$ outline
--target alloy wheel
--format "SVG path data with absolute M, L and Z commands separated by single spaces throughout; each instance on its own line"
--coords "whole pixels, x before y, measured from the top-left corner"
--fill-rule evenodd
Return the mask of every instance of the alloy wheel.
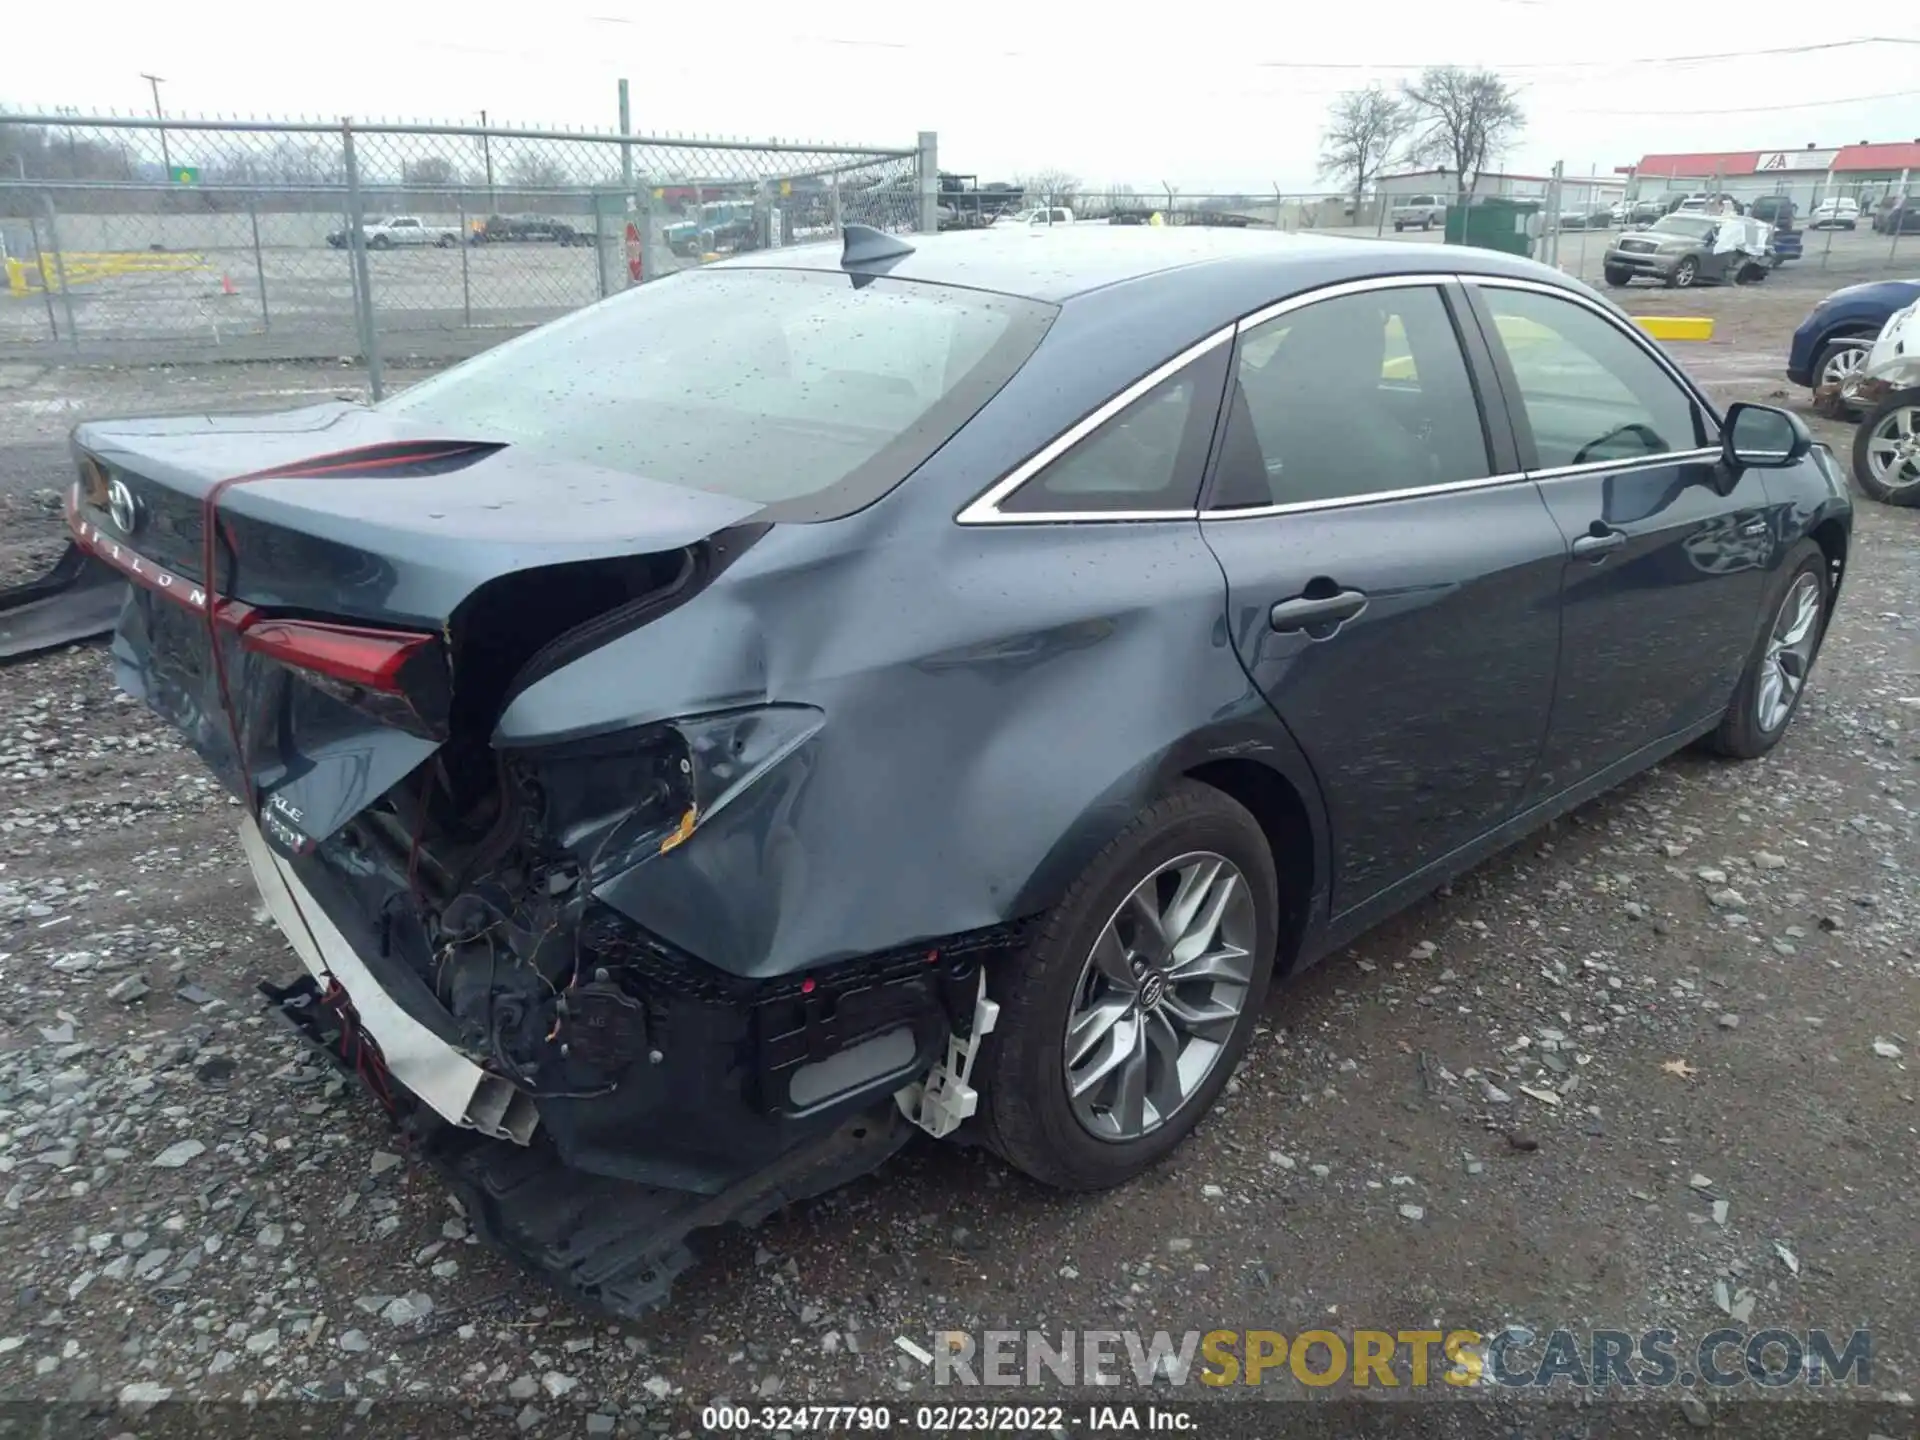
M 1920 483 L 1920 406 L 1897 406 L 1882 416 L 1868 436 L 1866 447 L 1867 463 L 1875 480 L 1888 489 L 1904 489 Z
M 1076 1119 L 1093 1137 L 1113 1142 L 1134 1141 L 1164 1125 L 1192 1099 L 1227 1049 L 1250 995 L 1258 931 L 1252 888 L 1238 868 L 1220 854 L 1198 851 L 1167 862 L 1133 888 L 1103 927 L 1077 983 L 1063 1041 L 1063 1065 L 1069 1100 Z
M 1855 374 L 1863 367 L 1868 351 L 1867 345 L 1844 347 L 1836 350 L 1822 367 L 1818 380 L 1819 387 L 1837 386 Z
M 1756 694 L 1756 719 L 1762 731 L 1770 734 L 1783 726 L 1791 714 L 1812 665 L 1819 634 L 1821 588 L 1817 576 L 1805 572 L 1796 579 L 1784 597 L 1769 635 Z

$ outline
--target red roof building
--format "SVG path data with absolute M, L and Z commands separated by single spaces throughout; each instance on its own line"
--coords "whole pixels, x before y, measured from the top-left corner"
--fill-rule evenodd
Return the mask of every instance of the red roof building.
M 1911 142 L 1865 143 L 1836 148 L 1808 148 L 1782 151 L 1682 152 L 1644 155 L 1636 166 L 1623 171 L 1645 178 L 1659 177 L 1705 179 L 1716 175 L 1726 178 L 1799 172 L 1831 172 L 1837 174 L 1920 172 L 1920 139 Z
M 1832 169 L 1837 172 L 1886 171 L 1920 171 L 1920 140 L 1902 143 L 1859 144 L 1843 147 L 1835 158 Z
M 1645 155 L 1634 169 L 1638 175 L 1648 176 L 1705 177 L 1717 174 L 1724 176 L 1749 175 L 1754 174 L 1763 151 L 1737 152 L 1700 152 Z

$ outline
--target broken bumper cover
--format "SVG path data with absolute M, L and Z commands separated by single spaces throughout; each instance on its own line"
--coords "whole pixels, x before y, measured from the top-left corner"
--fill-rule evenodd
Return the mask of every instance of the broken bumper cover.
M 930 1074 L 953 1038 L 974 1029 L 981 972 L 1025 943 L 1025 926 L 1008 924 L 839 962 L 806 973 L 754 979 L 728 973 L 673 948 L 610 906 L 591 900 L 560 940 L 575 978 L 545 987 L 521 1029 L 531 1048 L 509 1057 L 461 1022 L 436 988 L 455 961 L 444 943 L 436 950 L 411 909 L 404 873 L 347 836 L 302 854 L 287 854 L 251 820 L 242 840 L 265 904 L 322 993 L 347 1002 L 382 1058 L 382 1071 L 448 1126 L 523 1144 L 537 1133 L 574 1170 L 678 1190 L 716 1195 Z
M 323 986 L 335 980 L 349 997 L 364 1031 L 378 1046 L 385 1070 L 448 1123 L 526 1145 L 539 1121 L 531 1100 L 508 1082 L 486 1072 L 393 1001 L 287 862 L 270 847 L 251 817 L 242 824 L 241 841 L 259 893 L 269 913 L 310 974 Z
M 110 633 L 123 606 L 127 587 L 119 575 L 70 542 L 57 563 L 41 578 L 0 590 L 0 664 L 68 644 Z
M 564 1164 L 545 1135 L 519 1146 L 442 1123 L 403 1104 L 395 1111 L 419 1156 L 441 1173 L 483 1241 L 576 1299 L 624 1318 L 639 1318 L 666 1303 L 674 1280 L 694 1262 L 687 1241 L 697 1230 L 730 1224 L 753 1225 L 775 1210 L 838 1187 L 878 1167 L 910 1137 L 913 1129 L 890 1104 L 850 1117 L 715 1194 L 707 1195 L 581 1172 Z M 291 986 L 260 986 L 276 1015 L 338 1067 L 371 1080 L 358 1047 L 352 1008 L 333 1005 L 312 976 L 304 976 Z

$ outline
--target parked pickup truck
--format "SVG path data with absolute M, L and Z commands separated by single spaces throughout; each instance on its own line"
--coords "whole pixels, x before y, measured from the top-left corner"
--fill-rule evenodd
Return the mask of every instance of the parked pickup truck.
M 369 220 L 362 231 L 368 248 L 385 249 L 403 245 L 421 245 L 450 246 L 460 243 L 462 235 L 458 227 L 431 225 L 414 216 L 394 216 L 379 220 Z
M 1414 227 L 1426 230 L 1445 222 L 1447 207 L 1443 198 L 1437 195 L 1414 195 L 1395 203 L 1390 210 L 1390 218 L 1396 231 Z

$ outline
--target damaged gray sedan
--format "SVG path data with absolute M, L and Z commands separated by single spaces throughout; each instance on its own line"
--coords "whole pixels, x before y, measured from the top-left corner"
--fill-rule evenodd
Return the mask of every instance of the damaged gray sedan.
M 90 424 L 76 431 L 75 543 L 133 581 L 112 645 L 118 681 L 176 727 L 245 806 L 241 842 L 262 895 L 306 973 L 263 987 L 275 1011 L 365 1084 L 457 1191 L 482 1235 L 580 1297 L 629 1315 L 662 1302 L 698 1228 L 754 1218 L 875 1168 L 916 1131 L 984 1142 L 1037 1179 L 1075 1189 L 1123 1183 L 1175 1147 L 1227 1084 L 1273 976 L 1318 958 L 1502 845 L 1696 738 L 1743 757 L 1770 749 L 1793 716 L 1840 583 L 1852 514 L 1836 466 L 1789 414 L 1747 406 L 1723 416 L 1617 311 L 1554 271 L 1487 252 L 1171 229 L 1084 227 L 902 239 L 850 226 L 842 244 L 761 253 L 646 285 L 506 344 L 376 406 Z

